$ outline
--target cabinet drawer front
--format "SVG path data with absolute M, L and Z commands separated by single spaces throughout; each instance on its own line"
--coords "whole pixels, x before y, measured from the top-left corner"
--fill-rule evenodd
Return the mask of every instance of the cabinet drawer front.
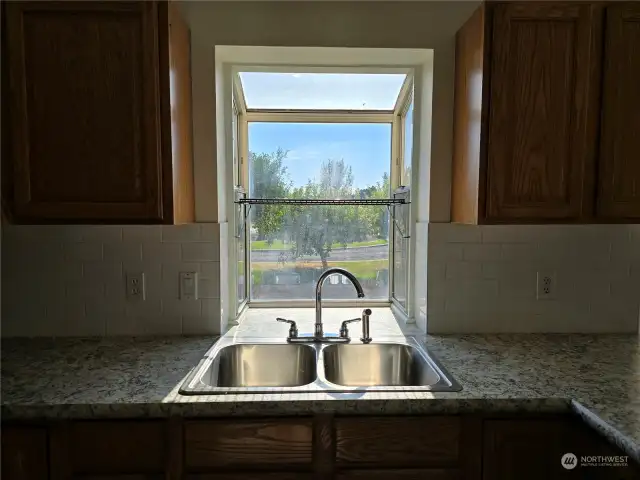
M 405 467 L 418 466 L 448 466 L 458 463 L 461 422 L 458 417 L 404 417 L 398 418 L 374 417 L 336 419 L 336 461 L 338 465 L 377 465 Z
M 375 470 L 355 470 L 338 472 L 336 476 L 337 480 L 434 480 L 461 480 L 462 478 L 459 470 L 455 469 L 392 469 L 386 470 L 377 469 Z
M 274 419 L 270 420 L 224 421 L 198 421 L 188 422 L 185 426 L 185 461 L 187 469 L 199 469 L 211 467 L 233 467 L 237 469 L 274 465 L 290 465 L 295 466 L 310 465 L 312 460 L 312 419 Z
M 72 473 L 101 474 L 119 473 L 128 474 L 160 472 L 164 471 L 166 460 L 166 438 L 167 432 L 163 422 L 123 421 L 119 422 L 75 422 L 70 426 L 68 440 L 68 456 Z
M 315 478 L 312 473 L 292 472 L 243 472 L 244 473 L 198 474 L 190 474 L 185 477 L 188 480 L 311 480 Z

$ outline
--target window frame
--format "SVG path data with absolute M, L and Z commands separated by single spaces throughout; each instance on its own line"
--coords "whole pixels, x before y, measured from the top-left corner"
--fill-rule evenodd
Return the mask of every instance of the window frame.
M 401 89 L 394 110 L 394 121 L 397 125 L 395 132 L 396 155 L 395 170 L 396 176 L 391 178 L 392 190 L 399 187 L 404 176 L 406 161 L 405 162 L 406 115 L 415 98 L 414 75 L 409 73 Z M 390 303 L 410 318 L 412 317 L 413 309 L 412 305 L 414 292 L 410 285 L 412 285 L 413 271 L 412 263 L 414 242 L 410 240 L 407 254 L 406 285 L 406 306 L 402 305 L 394 295 L 394 284 L 395 268 L 389 268 Z M 390 247 L 394 247 L 397 228 L 393 224 L 393 232 L 390 236 Z M 416 150 L 412 146 L 416 143 L 412 141 L 411 162 L 413 168 Z M 395 248 L 390 254 L 390 261 L 395 262 Z M 414 183 L 413 178 L 410 185 L 412 198 L 414 196 L 413 187 Z M 411 210 L 408 216 L 413 224 Z M 411 130 L 415 139 L 415 129 Z M 411 203 L 405 207 L 411 209 Z M 412 168 L 412 176 L 416 169 Z
M 249 185 L 249 156 L 248 127 L 250 122 L 271 123 L 381 123 L 391 125 L 390 195 L 399 184 L 398 180 L 402 174 L 404 164 L 402 157 L 403 125 L 398 113 L 399 104 L 406 114 L 410 101 L 406 102 L 407 93 L 413 89 L 413 71 L 405 69 L 392 69 L 396 73 L 405 73 L 407 77 L 400 90 L 394 110 L 337 110 L 275 109 L 247 109 L 239 75 L 239 71 L 250 71 L 248 66 L 234 69 L 233 74 L 234 95 L 239 108 L 239 152 L 240 156 L 238 180 L 247 193 Z M 281 308 L 285 302 L 288 307 L 297 308 L 310 307 L 314 305 L 315 299 L 257 300 L 251 298 L 250 278 L 251 264 L 250 235 L 245 235 L 245 251 L 246 299 L 238 313 L 239 314 L 246 308 Z M 394 247 L 393 240 L 394 234 L 390 234 L 388 244 L 389 255 L 388 298 L 384 299 L 325 299 L 322 305 L 326 307 L 390 307 L 394 302 L 392 295 L 392 279 Z M 335 74 L 337 69 L 325 70 Z M 407 297 L 407 308 L 409 305 L 409 287 Z M 407 313 L 396 300 L 395 304 Z M 387 73 L 382 69 L 374 73 Z M 296 71 L 287 67 L 286 72 Z M 391 220 L 390 228 L 396 229 Z M 258 67 L 250 67 L 257 71 Z

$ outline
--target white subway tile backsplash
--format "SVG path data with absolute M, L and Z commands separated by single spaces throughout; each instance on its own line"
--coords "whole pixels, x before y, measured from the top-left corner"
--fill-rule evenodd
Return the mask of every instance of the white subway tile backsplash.
M 494 261 L 497 261 L 501 259 L 501 246 L 492 244 L 465 244 L 463 250 L 463 260 L 473 262 Z
M 430 224 L 427 270 L 427 331 L 435 333 L 496 332 L 634 332 L 638 330 L 638 312 L 640 308 L 640 231 L 639 226 L 615 225 L 554 226 L 550 225 L 502 226 L 457 226 L 445 224 Z M 536 300 L 537 276 L 538 271 L 556 272 L 556 298 L 552 300 Z M 456 254 L 462 250 L 462 261 Z
M 111 243 L 112 242 L 103 244 L 103 259 L 107 262 L 119 262 L 123 263 L 132 262 L 140 262 L 142 259 L 142 243 L 134 242 L 121 243 L 123 242 Z
M 64 245 L 64 256 L 65 260 L 70 261 L 84 262 L 99 261 L 103 260 L 103 247 L 102 243 L 68 243 Z
M 201 313 L 201 300 L 183 300 L 176 298 L 166 297 L 162 299 L 162 316 L 179 316 L 183 315 L 194 316 L 199 316 Z
M 220 237 L 220 231 L 219 224 L 215 223 L 200 223 L 200 239 L 203 241 L 214 242 L 218 242 Z
M 177 263 L 181 261 L 181 249 L 179 243 L 142 243 L 142 259 L 145 261 L 150 261 L 161 258 L 163 262 L 172 263 Z
M 176 334 L 183 332 L 183 318 L 187 318 L 185 333 L 218 333 L 220 326 L 218 224 L 196 224 L 180 226 L 32 226 L 8 225 L 3 228 L 2 254 L 3 294 L 3 336 L 121 335 Z M 179 272 L 203 270 L 204 292 L 211 300 L 179 301 Z M 128 272 L 145 272 L 145 301 L 127 301 L 124 275 Z M 198 245 L 183 250 L 183 243 Z M 207 303 L 205 320 L 202 301 Z M 33 301 L 33 292 L 37 292 L 38 302 Z
M 198 284 L 198 292 L 199 298 L 206 299 L 215 299 L 220 298 L 220 284 L 218 278 L 211 277 L 209 278 L 200 278 Z
M 101 261 L 92 261 L 88 262 L 84 262 L 82 266 L 83 272 L 83 277 L 84 281 L 90 284 L 107 283 L 107 284 L 119 281 L 122 276 L 122 264 L 118 263 Z
M 218 324 L 216 328 L 216 321 L 213 317 L 199 316 L 182 316 L 182 333 L 186 335 L 195 335 L 218 334 L 220 333 L 219 325 L 219 321 L 217 321 Z M 218 310 L 216 318 L 220 317 L 220 313 Z
M 123 226 L 123 242 L 142 243 L 159 243 L 162 239 L 163 227 L 156 225 L 144 225 L 140 226 L 136 225 L 137 226 Z
M 184 224 L 186 225 L 168 226 L 164 226 L 162 229 L 162 242 L 174 242 L 178 243 L 185 242 L 197 242 L 201 241 L 201 228 L 199 224 Z
M 184 243 L 181 245 L 182 249 L 182 260 L 186 262 L 200 262 L 215 261 L 219 260 L 219 250 L 213 242 L 204 242 L 202 243 Z
M 450 262 L 446 264 L 446 279 L 456 279 L 461 280 L 478 279 L 482 278 L 482 263 L 464 262 Z

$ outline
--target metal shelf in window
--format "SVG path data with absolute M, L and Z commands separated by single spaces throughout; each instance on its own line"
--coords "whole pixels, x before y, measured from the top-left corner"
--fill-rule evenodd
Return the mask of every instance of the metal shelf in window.
M 398 198 L 376 199 L 300 199 L 278 198 L 239 198 L 235 203 L 242 205 L 326 205 L 358 205 L 367 206 L 378 205 L 387 206 L 408 203 L 403 199 Z
M 241 238 L 243 232 L 246 227 L 246 223 L 249 216 L 252 205 L 312 205 L 339 206 L 343 205 L 360 206 L 386 206 L 392 219 L 402 238 L 410 238 L 409 225 L 409 215 L 408 206 L 410 203 L 409 188 L 401 186 L 393 192 L 393 198 L 375 199 L 359 199 L 355 198 L 347 199 L 307 199 L 275 198 L 247 198 L 244 190 L 240 187 L 236 187 L 236 193 L 234 202 L 237 206 L 238 224 L 236 238 Z M 395 210 L 400 207 L 400 211 Z

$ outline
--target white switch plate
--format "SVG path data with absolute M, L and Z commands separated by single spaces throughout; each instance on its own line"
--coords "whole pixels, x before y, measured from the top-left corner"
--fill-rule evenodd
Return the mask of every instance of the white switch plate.
M 556 294 L 557 286 L 556 276 L 555 272 L 543 271 L 538 271 L 537 274 L 537 288 L 536 295 L 538 300 L 551 300 L 556 298 Z
M 198 297 L 197 284 L 198 276 L 197 272 L 180 272 L 179 275 L 180 295 L 180 299 L 185 300 L 196 300 Z
M 143 272 L 128 272 L 126 275 L 126 296 L 129 301 L 138 301 L 145 300 L 146 297 L 145 292 L 145 276 Z

